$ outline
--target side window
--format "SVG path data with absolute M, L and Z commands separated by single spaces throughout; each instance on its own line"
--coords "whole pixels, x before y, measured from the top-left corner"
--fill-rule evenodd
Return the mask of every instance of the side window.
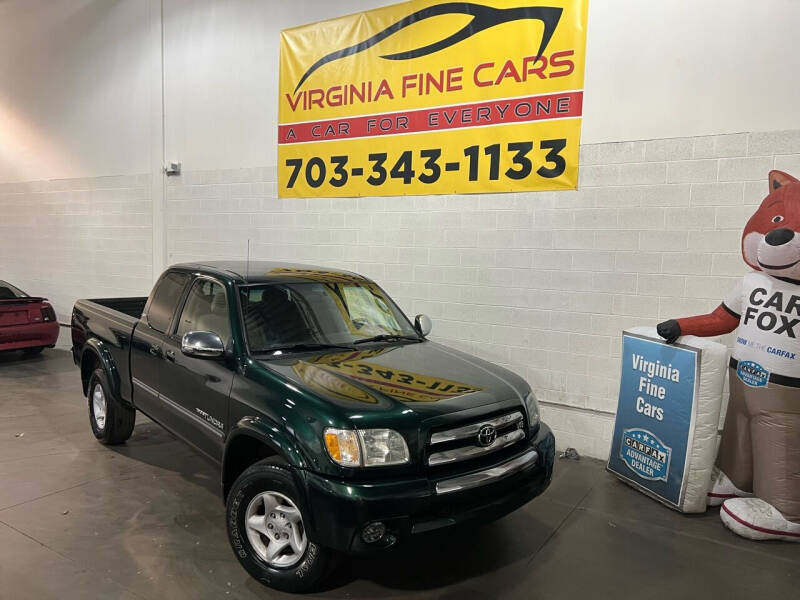
M 216 282 L 205 279 L 198 279 L 192 286 L 179 319 L 176 334 L 181 337 L 185 334 L 192 331 L 207 331 L 218 334 L 226 345 L 231 336 L 229 314 L 226 293 L 224 288 Z
M 174 272 L 169 272 L 162 277 L 153 293 L 153 296 L 148 310 L 147 319 L 148 324 L 154 329 L 162 333 L 166 332 L 188 276 L 185 274 Z

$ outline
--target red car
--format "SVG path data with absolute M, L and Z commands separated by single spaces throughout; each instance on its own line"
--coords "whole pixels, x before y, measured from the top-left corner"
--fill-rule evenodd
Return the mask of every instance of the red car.
M 46 347 L 54 347 L 58 337 L 59 327 L 54 309 L 43 297 L 32 297 L 7 282 L 0 280 L 0 351 L 15 350 L 22 350 L 27 355 L 35 355 L 39 353 Z

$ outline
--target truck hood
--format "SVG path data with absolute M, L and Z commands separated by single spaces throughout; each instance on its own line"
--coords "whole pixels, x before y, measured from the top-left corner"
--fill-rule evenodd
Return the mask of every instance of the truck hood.
M 426 341 L 421 343 L 382 346 L 363 350 L 305 355 L 301 358 L 260 361 L 262 365 L 316 396 L 342 408 L 350 415 L 368 412 L 414 412 L 424 419 L 431 417 L 521 398 L 530 388 L 518 375 L 496 365 L 434 342 Z

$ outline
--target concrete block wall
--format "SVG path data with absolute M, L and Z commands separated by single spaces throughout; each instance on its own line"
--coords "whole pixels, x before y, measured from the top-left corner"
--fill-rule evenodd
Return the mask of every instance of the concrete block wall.
M 251 258 L 300 261 L 355 270 L 378 280 L 410 315 L 427 312 L 434 320 L 433 338 L 507 366 L 527 377 L 543 404 L 543 414 L 556 431 L 560 447 L 572 446 L 588 456 L 607 457 L 618 393 L 620 333 L 625 327 L 654 324 L 667 318 L 712 310 L 746 269 L 739 252 L 740 231 L 767 191 L 767 171 L 776 167 L 800 175 L 800 130 L 584 145 L 581 149 L 580 188 L 577 192 L 335 199 L 277 199 L 275 168 L 191 172 L 167 181 L 168 262 L 208 258 L 244 258 L 249 238 Z
M 67 323 L 76 298 L 148 294 L 152 279 L 152 209 L 150 197 L 151 179 L 148 174 L 138 175 L 22 182 L 0 184 L 0 279 L 7 280 L 30 294 L 48 297 L 55 309 L 60 322 Z M 68 330 L 62 328 L 58 346 L 69 347 L 71 342 Z
M 713 309 L 746 268 L 738 251 L 741 229 L 767 191 L 767 172 L 773 167 L 800 175 L 800 130 L 583 145 L 580 189 L 576 192 L 337 199 L 278 199 L 275 167 L 195 172 L 186 164 L 183 176 L 166 178 L 167 262 L 245 257 L 249 238 L 252 258 L 295 261 L 353 269 L 377 279 L 410 315 L 427 312 L 434 320 L 433 338 L 504 365 L 526 376 L 542 402 L 544 418 L 555 428 L 560 447 L 573 446 L 585 455 L 607 456 L 618 389 L 620 330 Z M 30 291 L 51 297 L 62 321 L 66 319 L 76 297 L 146 295 L 153 281 L 151 180 L 149 175 L 0 184 L 0 275 Z

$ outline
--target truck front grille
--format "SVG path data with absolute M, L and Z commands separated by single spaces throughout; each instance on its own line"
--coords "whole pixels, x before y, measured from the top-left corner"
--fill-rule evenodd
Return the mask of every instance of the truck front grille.
M 519 410 L 504 415 L 487 418 L 459 427 L 432 433 L 428 446 L 427 466 L 439 466 L 480 457 L 504 449 L 521 440 L 525 437 L 524 423 L 524 416 Z

